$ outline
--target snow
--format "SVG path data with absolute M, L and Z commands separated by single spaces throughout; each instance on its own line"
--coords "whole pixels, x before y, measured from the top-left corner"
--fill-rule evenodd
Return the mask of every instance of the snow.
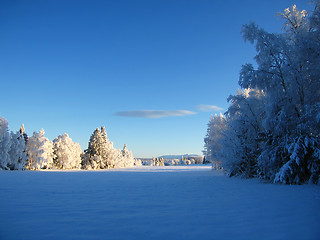
M 320 185 L 284 185 L 263 183 L 256 179 L 229 178 L 217 171 L 212 171 L 210 166 L 197 166 L 143 167 L 91 171 L 0 171 L 0 239 L 190 239 L 320 239 Z

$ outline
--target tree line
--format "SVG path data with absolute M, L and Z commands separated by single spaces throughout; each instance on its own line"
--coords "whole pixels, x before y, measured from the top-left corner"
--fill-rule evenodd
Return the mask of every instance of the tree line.
M 267 32 L 253 23 L 242 26 L 242 35 L 244 40 L 254 44 L 257 52 L 255 57 L 256 65 L 248 64 L 243 65 L 240 72 L 239 83 L 240 88 L 236 95 L 231 95 L 228 99 L 229 107 L 225 114 L 216 115 L 211 117 L 205 139 L 204 153 L 207 159 L 221 163 L 224 170 L 230 176 L 257 177 L 271 181 L 289 184 L 318 183 L 320 172 L 320 72 L 320 0 L 313 1 L 314 9 L 310 13 L 304 10 L 300 11 L 295 5 L 286 9 L 280 15 L 284 21 L 283 32 L 278 34 Z
M 83 153 L 78 143 L 73 142 L 67 133 L 59 136 L 52 141 L 45 137 L 45 133 L 43 129 L 38 132 L 34 132 L 30 138 L 25 132 L 24 125 L 21 126 L 20 130 L 15 133 L 9 132 L 8 125 L 8 121 L 4 118 L 0 116 L 0 169 L 5 170 L 27 170 L 50 169 L 103 169 L 125 167 L 130 167 L 135 165 L 135 160 L 131 151 L 128 150 L 126 144 L 121 151 L 113 147 L 113 143 L 108 140 L 105 127 L 97 128 L 90 137 L 88 147 Z

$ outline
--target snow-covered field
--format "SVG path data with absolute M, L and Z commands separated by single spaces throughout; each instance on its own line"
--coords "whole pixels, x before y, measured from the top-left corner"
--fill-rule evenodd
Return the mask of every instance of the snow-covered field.
M 216 171 L 212 171 L 209 166 L 176 166 L 172 167 L 143 167 L 102 171 L 74 171 L 70 172 L 46 171 L 0 171 L 0 239 L 160 239 L 294 239 L 320 239 L 320 187 L 312 185 L 295 186 L 266 184 L 254 179 L 229 178 Z

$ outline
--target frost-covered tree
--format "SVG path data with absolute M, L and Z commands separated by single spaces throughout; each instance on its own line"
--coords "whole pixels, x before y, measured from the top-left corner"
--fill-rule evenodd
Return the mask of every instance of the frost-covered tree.
M 92 135 L 89 142 L 88 147 L 85 151 L 82 161 L 82 168 L 87 169 L 104 169 L 109 168 L 128 167 L 134 165 L 134 159 L 131 152 L 127 150 L 126 145 L 123 151 L 114 148 L 113 143 L 108 140 L 106 131 L 104 126 L 100 128 L 102 129 L 97 128 Z
M 125 143 L 123 149 L 121 152 L 121 156 L 118 161 L 120 163 L 116 164 L 120 167 L 133 167 L 135 164 L 135 160 L 133 156 L 132 152 L 127 149 L 127 145 Z
M 223 137 L 220 141 L 221 147 L 220 155 L 219 156 L 222 161 L 222 165 L 224 169 L 230 176 L 239 175 L 250 177 L 257 176 L 258 167 L 257 166 L 257 157 L 259 156 L 260 150 L 259 134 L 263 131 L 262 122 L 264 115 L 264 98 L 265 96 L 263 92 L 256 89 L 245 89 L 242 91 L 238 91 L 237 95 L 229 97 L 230 105 L 226 114 L 226 126 L 223 132 Z
M 10 158 L 9 154 L 11 142 L 10 141 L 10 136 L 8 128 L 8 122 L 5 118 L 1 117 L 0 118 L 0 169 L 9 170 Z
M 61 135 L 54 139 L 53 144 L 54 154 L 55 156 L 53 160 L 55 166 L 59 169 L 79 169 L 81 166 L 81 157 L 82 151 L 80 146 L 78 143 L 74 143 L 67 133 L 64 133 L 66 134 Z
M 279 34 L 268 33 L 253 23 L 243 26 L 242 33 L 245 41 L 248 41 L 255 45 L 257 53 L 255 57 L 258 68 L 254 68 L 252 64 L 247 64 L 242 67 L 240 74 L 239 84 L 244 93 L 229 97 L 231 104 L 226 114 L 227 126 L 223 140 L 224 163 L 230 175 L 258 176 L 265 179 L 269 179 L 275 182 L 300 184 L 308 181 L 317 183 L 320 175 L 320 153 L 319 149 L 320 143 L 320 63 L 320 0 L 313 1 L 315 7 L 313 11 L 309 13 L 304 10 L 300 11 L 295 5 L 290 8 L 285 9 L 284 13 L 280 14 L 284 21 L 284 32 Z M 245 92 L 249 91 L 249 97 Z
M 22 130 L 23 124 L 19 131 L 15 133 L 11 133 L 10 139 L 11 143 L 9 154 L 10 158 L 10 162 L 9 166 L 11 170 L 24 170 L 27 163 L 27 154 L 25 138 L 23 134 L 24 134 L 24 127 L 22 132 Z
M 88 147 L 85 151 L 85 153 L 82 162 L 82 168 L 87 169 L 97 169 L 101 167 L 102 163 L 102 161 L 100 151 L 102 144 L 101 130 L 98 128 L 96 128 L 96 129 L 91 136 L 89 142 Z
M 219 161 L 219 156 L 221 149 L 221 140 L 223 136 L 223 131 L 225 130 L 226 126 L 226 120 L 220 112 L 220 115 L 215 114 L 214 116 L 211 116 L 208 125 L 206 137 L 204 139 L 204 151 L 203 151 L 206 161 L 206 162 L 210 162 Z
M 20 133 L 23 137 L 25 141 L 25 145 L 26 145 L 29 138 L 27 134 L 25 132 L 24 124 L 22 124 L 19 131 Z
M 27 145 L 28 163 L 26 167 L 31 170 L 43 169 L 47 169 L 52 167 L 53 165 L 53 156 L 54 158 L 53 149 L 53 144 L 49 139 L 44 136 L 45 133 L 43 129 L 38 132 L 34 132 L 32 137 L 30 137 L 27 143 Z

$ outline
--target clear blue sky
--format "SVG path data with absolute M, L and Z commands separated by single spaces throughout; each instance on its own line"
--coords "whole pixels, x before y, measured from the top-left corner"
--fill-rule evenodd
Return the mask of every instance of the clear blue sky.
M 125 142 L 136 157 L 150 157 L 166 154 L 200 153 L 203 149 L 203 141 L 210 115 L 224 111 L 228 108 L 227 97 L 236 93 L 241 65 L 252 61 L 255 54 L 254 47 L 249 43 L 244 43 L 240 33 L 242 25 L 253 21 L 270 32 L 280 32 L 283 23 L 275 14 L 296 3 L 299 9 L 311 9 L 307 1 L 273 0 L 233 0 L 189 1 L 185 0 L 105 1 L 54 0 L 40 1 L 20 1 L 0 0 L 0 116 L 8 118 L 10 130 L 17 131 L 23 122 L 29 135 L 43 128 L 50 140 L 65 132 L 85 150 L 90 136 L 96 127 L 106 126 L 108 136 L 117 148 L 121 148 Z M 207 112 L 204 105 L 211 105 L 219 107 Z

